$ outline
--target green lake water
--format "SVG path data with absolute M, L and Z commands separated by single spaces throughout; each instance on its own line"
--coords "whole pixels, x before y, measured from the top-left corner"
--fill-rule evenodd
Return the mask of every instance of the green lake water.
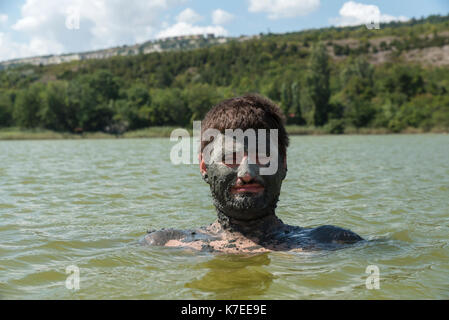
M 140 246 L 139 242 L 147 230 L 166 227 L 192 228 L 214 222 L 215 216 L 208 187 L 202 180 L 196 165 L 172 165 L 169 156 L 173 143 L 169 139 L 109 140 L 0 141 L 0 299 L 430 299 L 449 299 L 449 135 L 423 135 L 339 136 L 292 136 L 288 153 L 288 175 L 284 182 L 277 213 L 285 223 L 307 227 L 331 224 L 351 229 L 369 241 L 336 251 L 293 253 L 278 252 L 244 256 L 207 253 L 172 248 Z M 78 267 L 80 274 L 79 290 L 66 289 L 66 268 L 72 265 Z M 366 267 L 375 265 L 379 269 L 380 289 L 368 289 Z

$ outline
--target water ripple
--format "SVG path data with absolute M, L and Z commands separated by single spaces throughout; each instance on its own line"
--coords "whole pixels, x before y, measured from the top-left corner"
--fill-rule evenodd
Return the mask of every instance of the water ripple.
M 208 187 L 201 179 L 196 165 L 173 166 L 168 159 L 171 146 L 167 139 L 43 141 L 0 141 L 0 298 L 61 299 L 386 299 L 449 299 L 448 235 L 449 231 L 449 137 L 445 135 L 292 137 L 288 155 L 288 173 L 280 198 L 278 213 L 284 222 L 307 227 L 332 224 L 351 229 L 364 237 L 366 241 L 340 251 L 291 253 L 276 252 L 267 254 L 243 256 L 221 255 L 169 248 L 142 247 L 138 243 L 148 229 L 165 227 L 190 228 L 211 223 L 215 217 Z M 65 289 L 66 269 L 70 264 L 80 267 L 80 290 L 75 292 Z M 380 271 L 380 290 L 368 290 L 365 285 L 368 265 L 377 265 Z

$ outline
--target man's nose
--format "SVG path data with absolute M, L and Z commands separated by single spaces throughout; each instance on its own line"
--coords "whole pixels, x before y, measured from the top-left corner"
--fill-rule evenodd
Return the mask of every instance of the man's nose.
M 238 172 L 238 177 L 246 183 L 250 182 L 256 175 L 254 165 L 249 164 L 248 161 L 248 156 L 245 154 L 240 164 Z
M 241 180 L 246 183 L 249 183 L 253 178 L 249 173 L 248 171 L 243 177 L 240 177 Z

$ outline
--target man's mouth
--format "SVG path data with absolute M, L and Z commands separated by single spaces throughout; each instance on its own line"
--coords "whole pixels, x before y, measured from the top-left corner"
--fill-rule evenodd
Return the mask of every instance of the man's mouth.
M 249 184 L 239 185 L 232 187 L 231 192 L 232 194 L 241 193 L 256 193 L 263 192 L 264 188 L 261 184 L 255 183 L 251 183 Z

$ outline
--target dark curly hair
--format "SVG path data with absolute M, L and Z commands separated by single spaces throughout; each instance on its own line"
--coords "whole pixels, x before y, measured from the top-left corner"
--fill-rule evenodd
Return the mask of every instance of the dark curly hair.
M 278 144 L 281 155 L 285 157 L 287 148 L 289 144 L 289 138 L 284 126 L 285 122 L 285 118 L 280 108 L 270 100 L 258 94 L 247 94 L 242 96 L 224 100 L 213 107 L 205 116 L 201 124 L 201 137 L 206 130 L 211 128 L 219 130 L 221 133 L 225 133 L 225 129 L 241 129 L 244 131 L 248 129 L 278 129 Z M 204 141 L 201 139 L 201 152 L 210 141 Z

